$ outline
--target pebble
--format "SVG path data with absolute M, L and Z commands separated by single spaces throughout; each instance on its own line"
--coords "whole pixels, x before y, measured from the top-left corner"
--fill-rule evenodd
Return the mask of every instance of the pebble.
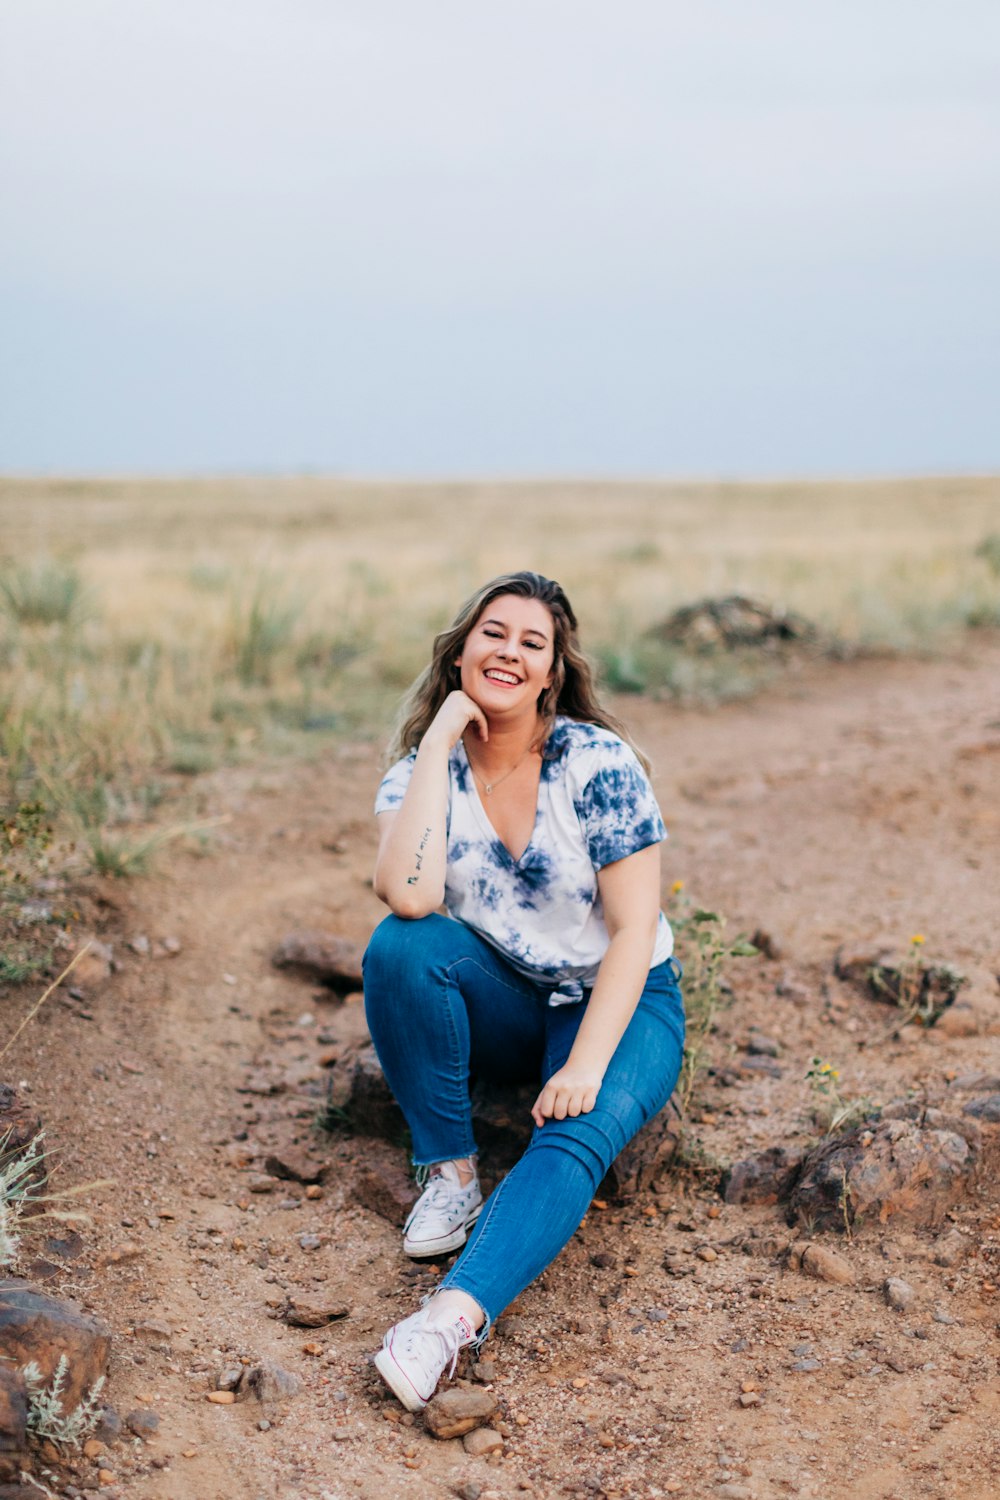
M 125 1415 L 124 1421 L 127 1428 L 135 1435 L 143 1439 L 147 1439 L 155 1435 L 160 1425 L 160 1417 L 154 1412 L 137 1408 Z
M 216 1390 L 207 1393 L 206 1398 L 211 1403 L 222 1405 L 234 1404 L 236 1400 L 235 1392 L 229 1391 L 222 1391 Z
M 322 1243 L 321 1239 L 318 1235 L 307 1233 L 299 1236 L 298 1241 L 300 1248 L 305 1251 L 312 1252 L 320 1249 Z
M 427 1429 L 435 1438 L 446 1439 L 461 1436 L 489 1421 L 498 1411 L 498 1403 L 493 1394 L 483 1388 L 456 1386 L 434 1397 L 424 1410 L 424 1421 Z
M 491 1428 L 481 1427 L 465 1434 L 463 1441 L 464 1450 L 472 1457 L 484 1457 L 492 1453 L 503 1452 L 503 1440 L 500 1433 Z
M 890 1277 L 884 1283 L 883 1290 L 886 1302 L 896 1310 L 903 1310 L 907 1308 L 913 1303 L 915 1296 L 914 1288 L 908 1283 L 900 1278 Z
M 817 1371 L 822 1367 L 820 1361 L 814 1358 L 805 1358 L 794 1361 L 790 1368 L 794 1372 L 804 1373 Z
M 807 1274 L 817 1279 L 834 1284 L 852 1284 L 855 1278 L 853 1268 L 845 1258 L 836 1252 L 819 1245 L 809 1244 L 801 1255 L 801 1269 Z

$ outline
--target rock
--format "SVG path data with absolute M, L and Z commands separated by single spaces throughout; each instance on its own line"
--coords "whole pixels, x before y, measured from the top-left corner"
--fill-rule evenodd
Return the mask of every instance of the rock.
M 937 1265 L 948 1268 L 952 1268 L 960 1264 L 969 1254 L 971 1247 L 965 1236 L 955 1228 L 938 1237 L 934 1244 L 934 1260 Z
M 815 627 L 803 617 L 787 612 L 783 608 L 741 595 L 731 595 L 715 599 L 705 599 L 679 609 L 646 632 L 650 637 L 700 652 L 751 647 L 773 649 L 782 644 L 810 643 L 818 637 Z
M 234 1404 L 237 1398 L 233 1391 L 213 1390 L 207 1393 L 206 1398 L 209 1402 L 218 1405 L 230 1405 Z
M 354 1048 L 347 1048 L 328 1072 L 327 1105 L 330 1128 L 346 1123 L 352 1133 L 397 1142 L 405 1131 L 405 1121 L 384 1077 L 373 1046 L 370 1042 Z
M 481 1427 L 466 1433 L 463 1439 L 463 1449 L 472 1457 L 483 1457 L 489 1454 L 503 1451 L 503 1438 L 494 1428 Z
M 408 1172 L 392 1161 L 367 1165 L 360 1164 L 355 1168 L 350 1188 L 350 1198 L 359 1206 L 377 1214 L 395 1226 L 402 1227 L 418 1196 L 418 1192 Z
M 154 951 L 154 957 L 176 957 L 182 950 L 182 945 L 180 939 L 174 935 L 166 935 L 157 942 Z
M 23 1370 L 0 1361 L 0 1453 L 22 1453 L 27 1447 L 26 1423 L 27 1415 L 27 1390 Z
M 322 1247 L 322 1237 L 313 1233 L 303 1233 L 298 1236 L 298 1244 L 303 1251 L 310 1252 L 316 1252 Z
M 914 1289 L 909 1283 L 900 1278 L 890 1277 L 884 1283 L 883 1290 L 886 1302 L 896 1310 L 904 1310 L 911 1306 L 915 1297 Z
M 250 1173 L 245 1180 L 245 1186 L 248 1191 L 254 1194 L 262 1194 L 274 1192 L 278 1184 L 278 1180 L 270 1175 L 258 1173 Z
M 849 1225 L 856 1230 L 868 1222 L 886 1223 L 890 1218 L 916 1226 L 937 1226 L 947 1210 L 963 1196 L 974 1171 L 975 1153 L 964 1138 L 950 1131 L 921 1128 L 915 1121 L 889 1119 L 872 1126 L 862 1126 L 824 1141 L 806 1157 L 789 1202 L 789 1221 L 843 1232 Z
M 765 1034 L 751 1030 L 746 1045 L 746 1051 L 752 1055 L 776 1058 L 780 1055 L 780 1047 L 778 1042 Z
M 249 1395 L 263 1402 L 291 1400 L 301 1392 L 302 1383 L 298 1376 L 271 1362 L 265 1362 L 248 1370 L 241 1383 L 240 1392 L 241 1399 Z
M 310 930 L 301 930 L 287 934 L 272 955 L 272 962 L 276 968 L 299 970 L 306 978 L 317 981 L 338 992 L 360 989 L 363 984 L 361 961 L 364 950 L 358 945 L 332 934 Z
M 804 1273 L 814 1278 L 828 1283 L 846 1285 L 855 1282 L 855 1273 L 849 1262 L 835 1251 L 816 1244 L 808 1244 L 801 1254 L 800 1267 Z
M 160 1425 L 160 1418 L 155 1412 L 140 1408 L 127 1413 L 124 1419 L 125 1426 L 135 1435 L 146 1441 L 156 1435 Z
M 109 1445 L 115 1443 L 121 1436 L 124 1424 L 122 1418 L 114 1408 L 106 1405 L 101 1412 L 93 1433 L 95 1438 Z
M 769 1205 L 787 1198 L 799 1176 L 803 1157 L 802 1150 L 778 1145 L 736 1162 L 722 1175 L 721 1190 L 724 1201 L 731 1204 L 746 1204 Z
M 484 1384 L 492 1383 L 497 1377 L 497 1368 L 495 1360 L 482 1359 L 473 1364 L 471 1373 L 474 1379 Z
M 110 978 L 113 968 L 113 948 L 94 937 L 80 941 L 77 952 L 89 942 L 89 947 L 69 973 L 62 981 L 63 985 L 89 993 L 98 989 Z
M 793 1372 L 800 1373 L 809 1373 L 814 1372 L 822 1368 L 821 1361 L 813 1357 L 808 1357 L 795 1360 L 790 1367 Z
M 427 1430 L 436 1438 L 447 1439 L 462 1436 L 490 1420 L 498 1411 L 498 1402 L 491 1392 L 483 1388 L 455 1386 L 433 1397 L 424 1410 L 424 1419 Z
M 137 934 L 128 940 L 127 945 L 132 952 L 139 956 L 149 956 L 151 949 L 151 945 L 148 936 L 144 934 Z
M 287 1147 L 266 1156 L 264 1162 L 265 1171 L 273 1177 L 295 1181 L 305 1184 L 315 1184 L 321 1182 L 328 1169 L 328 1164 L 309 1156 L 307 1152 L 293 1147 Z
M 980 1034 L 980 1019 L 974 1008 L 959 1001 L 945 1011 L 938 1019 L 936 1028 L 943 1036 L 953 1039 L 967 1038 Z
M 96 1318 L 84 1312 L 74 1303 L 36 1291 L 18 1277 L 0 1280 L 0 1344 L 6 1361 L 22 1368 L 32 1362 L 39 1368 L 43 1382 L 48 1386 L 55 1376 L 61 1357 L 65 1356 L 68 1365 L 58 1405 L 65 1414 L 72 1412 L 93 1390 L 99 1379 L 106 1374 L 111 1342 L 111 1331 Z
M 288 1297 L 280 1312 L 281 1319 L 293 1326 L 312 1328 L 324 1327 L 334 1321 L 349 1316 L 350 1307 L 341 1300 L 293 1294 Z
M 737 1076 L 742 1075 L 758 1076 L 762 1074 L 779 1080 L 783 1075 L 781 1067 L 772 1057 L 764 1055 L 745 1055 L 734 1060 L 733 1069 Z
M 884 949 L 845 945 L 838 949 L 834 961 L 834 970 L 837 976 L 871 998 L 899 1007 L 905 1012 L 912 1012 L 927 1025 L 934 1025 L 953 1004 L 961 988 L 969 983 L 967 977 L 949 965 L 926 965 L 921 958 L 910 953 L 901 958 Z
M 1000 1092 L 981 1096 L 969 1101 L 964 1107 L 964 1113 L 973 1117 L 983 1119 L 991 1123 L 1000 1123 Z

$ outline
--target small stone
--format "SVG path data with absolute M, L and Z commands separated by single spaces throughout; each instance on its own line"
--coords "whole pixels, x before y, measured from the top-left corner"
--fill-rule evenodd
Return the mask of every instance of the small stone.
M 146 1441 L 156 1434 L 160 1425 L 160 1417 L 154 1412 L 140 1409 L 136 1409 L 126 1414 L 124 1421 L 126 1427 L 135 1435 Z
M 236 1394 L 232 1391 L 225 1391 L 215 1390 L 207 1393 L 206 1398 L 209 1402 L 220 1405 L 225 1405 L 234 1404 L 236 1400 Z
M 760 1405 L 761 1399 L 760 1395 L 755 1392 L 741 1392 L 739 1398 L 739 1402 L 742 1407 L 747 1408 L 755 1407 Z
M 814 1372 L 818 1370 L 822 1367 L 820 1361 L 814 1358 L 805 1358 L 793 1362 L 790 1368 L 793 1372 L 802 1373 Z
M 746 1046 L 746 1051 L 751 1055 L 778 1058 L 780 1054 L 780 1046 L 776 1040 L 759 1032 L 751 1031 Z
M 142 956 L 146 956 L 150 953 L 151 947 L 149 938 L 144 934 L 137 934 L 128 940 L 128 946 L 133 953 Z
M 298 1376 L 276 1364 L 267 1362 L 248 1370 L 241 1384 L 241 1395 L 252 1395 L 262 1402 L 288 1400 L 298 1395 L 301 1390 L 301 1382 Z
M 483 1388 L 467 1387 L 454 1387 L 434 1397 L 423 1411 L 426 1429 L 436 1438 L 445 1439 L 461 1436 L 489 1421 L 497 1413 L 498 1403 L 492 1393 Z
M 897 1310 L 904 1310 L 911 1306 L 916 1296 L 913 1287 L 901 1278 L 890 1277 L 886 1279 L 883 1288 L 885 1299 L 889 1306 Z
M 90 1459 L 95 1459 L 107 1451 L 107 1447 L 105 1443 L 95 1438 L 90 1438 L 84 1443 L 83 1448 L 84 1456 Z
M 300 1247 L 303 1251 L 310 1252 L 315 1252 L 321 1248 L 322 1241 L 319 1236 L 311 1233 L 307 1233 L 299 1236 L 298 1241 Z
M 964 1107 L 964 1113 L 991 1123 L 1000 1122 L 1000 1092 L 972 1099 Z
M 324 1327 L 335 1320 L 349 1316 L 350 1307 L 340 1299 L 307 1296 L 291 1293 L 280 1311 L 281 1319 L 293 1326 L 312 1328 Z
M 602 1251 L 591 1255 L 590 1260 L 593 1266 L 600 1269 L 613 1269 L 616 1264 L 616 1259 L 614 1255 L 609 1252 Z
M 341 1426 L 333 1428 L 332 1435 L 333 1440 L 337 1442 L 343 1442 L 349 1440 L 352 1435 L 351 1429 Z
M 244 1366 L 230 1366 L 221 1370 L 216 1381 L 216 1390 L 237 1390 L 243 1378 Z
M 503 1439 L 499 1433 L 492 1428 L 481 1427 L 466 1433 L 463 1439 L 463 1445 L 465 1452 L 474 1457 L 484 1457 L 492 1453 L 503 1452 Z
M 104 1488 L 114 1485 L 116 1481 L 116 1477 L 112 1471 L 103 1468 L 98 1471 L 98 1481 L 100 1486 Z
M 698 1259 L 709 1264 L 719 1259 L 717 1252 L 710 1246 L 702 1246 L 695 1252 Z
M 325 1163 L 309 1156 L 306 1152 L 289 1147 L 267 1155 L 264 1162 L 265 1170 L 274 1177 L 315 1185 L 320 1181 L 327 1169 Z
M 809 1244 L 801 1257 L 801 1268 L 804 1273 L 823 1281 L 835 1284 L 852 1284 L 855 1279 L 853 1268 L 847 1260 L 836 1252 L 815 1244 Z
M 472 1377 L 481 1383 L 486 1384 L 493 1382 L 497 1377 L 497 1368 L 495 1360 L 478 1360 L 472 1367 Z
M 247 1175 L 246 1186 L 251 1193 L 260 1194 L 271 1193 L 278 1187 L 277 1179 L 271 1175 L 256 1173 Z
M 934 1244 L 934 1259 L 936 1264 L 943 1267 L 950 1268 L 957 1266 L 964 1260 L 969 1253 L 971 1247 L 965 1236 L 958 1229 L 953 1229 L 938 1238 Z

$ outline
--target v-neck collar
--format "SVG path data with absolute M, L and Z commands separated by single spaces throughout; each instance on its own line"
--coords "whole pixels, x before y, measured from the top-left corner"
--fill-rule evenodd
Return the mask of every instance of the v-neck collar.
M 544 758 L 540 770 L 534 820 L 530 837 L 523 851 L 516 858 L 502 839 L 490 820 L 480 793 L 478 783 L 463 741 L 460 737 L 456 744 L 456 749 L 460 749 L 461 757 L 468 772 L 468 785 L 471 786 L 473 811 L 477 821 L 490 840 L 514 868 L 520 868 L 533 846 L 540 822 L 542 798 L 546 784 Z

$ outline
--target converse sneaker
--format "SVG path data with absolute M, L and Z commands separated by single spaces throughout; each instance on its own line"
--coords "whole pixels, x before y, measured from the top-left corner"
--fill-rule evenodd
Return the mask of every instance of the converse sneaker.
M 374 1357 L 374 1363 L 385 1382 L 406 1408 L 413 1412 L 421 1411 L 433 1395 L 439 1380 L 447 1366 L 449 1377 L 454 1373 L 460 1349 L 476 1341 L 476 1333 L 466 1317 L 459 1313 L 442 1313 L 433 1308 L 433 1301 L 387 1331 L 382 1347 Z
M 451 1161 L 432 1166 L 428 1185 L 412 1209 L 404 1227 L 404 1253 L 415 1258 L 436 1256 L 461 1247 L 466 1241 L 469 1230 L 480 1214 L 483 1202 L 478 1177 L 474 1174 L 470 1182 L 464 1185 L 460 1181 L 457 1166 Z

